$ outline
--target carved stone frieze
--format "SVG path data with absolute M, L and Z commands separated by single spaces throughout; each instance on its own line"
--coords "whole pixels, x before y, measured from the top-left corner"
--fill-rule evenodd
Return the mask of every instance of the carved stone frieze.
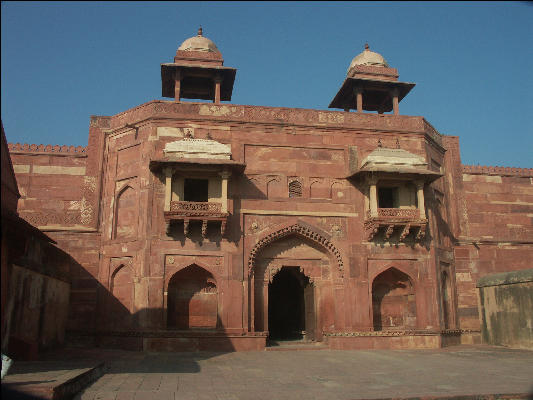
M 64 213 L 49 211 L 43 212 L 39 211 L 35 212 L 22 213 L 19 215 L 31 224 L 35 226 L 62 225 L 76 225 L 81 224 L 81 214 L 78 212 L 64 212 Z
M 256 243 L 256 244 L 250 253 L 248 264 L 248 270 L 250 277 L 253 273 L 257 255 L 267 245 L 279 239 L 292 234 L 297 234 L 309 239 L 327 249 L 334 257 L 337 263 L 338 271 L 340 276 L 343 277 L 344 264 L 339 250 L 327 239 L 321 235 L 307 227 L 297 224 L 295 224 L 271 233 Z

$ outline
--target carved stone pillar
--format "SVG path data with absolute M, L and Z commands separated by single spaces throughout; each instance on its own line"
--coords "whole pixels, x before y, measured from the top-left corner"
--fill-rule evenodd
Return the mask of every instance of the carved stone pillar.
M 399 96 L 398 89 L 393 89 L 391 94 L 392 96 L 393 110 L 393 114 L 395 115 L 399 115 Z
M 355 90 L 356 102 L 356 106 L 358 114 L 363 112 L 363 94 L 362 88 L 356 88 Z
M 425 212 L 424 193 L 424 181 L 416 181 L 417 193 L 418 206 L 421 220 L 426 218 Z
M 178 69 L 175 73 L 175 102 L 180 102 L 181 80 L 181 73 Z
M 221 100 L 220 101 L 221 95 L 221 86 L 222 78 L 218 76 L 214 79 L 215 89 L 215 93 L 214 102 L 215 104 L 219 104 Z
M 269 328 L 268 319 L 268 286 L 269 282 L 268 279 L 263 282 L 263 320 L 264 332 L 268 332 Z
M 177 174 L 173 176 L 172 185 L 172 194 L 171 201 L 183 201 L 184 199 L 184 177 L 180 175 Z
M 170 211 L 170 207 L 172 188 L 172 182 L 173 168 L 171 167 L 165 167 L 163 170 L 165 177 L 165 194 L 164 211 Z
M 378 215 L 377 191 L 377 183 L 378 179 L 376 177 L 372 177 L 368 179 L 369 187 L 369 196 L 370 216 L 373 217 L 377 217 Z
M 219 174 L 222 178 L 221 202 L 222 200 L 221 210 L 224 214 L 228 212 L 228 180 L 232 173 L 228 171 L 224 171 Z

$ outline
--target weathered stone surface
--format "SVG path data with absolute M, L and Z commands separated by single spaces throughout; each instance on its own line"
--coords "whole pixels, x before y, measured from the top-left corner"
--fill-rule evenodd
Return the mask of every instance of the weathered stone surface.
M 482 277 L 477 284 L 479 290 L 482 337 L 484 342 L 495 345 L 533 349 L 533 343 L 533 296 L 533 269 L 519 271 L 493 274 Z

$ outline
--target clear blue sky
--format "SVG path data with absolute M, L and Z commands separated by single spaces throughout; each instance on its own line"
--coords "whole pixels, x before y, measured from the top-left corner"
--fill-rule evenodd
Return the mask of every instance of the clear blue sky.
M 1 114 L 8 142 L 87 145 L 89 115 L 112 115 L 154 99 L 161 99 L 160 64 L 172 61 L 178 46 L 187 38 L 195 35 L 199 24 L 203 26 L 205 36 L 213 40 L 221 51 L 226 65 L 238 69 L 231 103 L 258 105 L 326 109 L 343 81 L 350 61 L 363 50 L 364 43 L 383 55 L 392 67 L 398 68 L 401 80 L 418 84 L 400 104 L 401 114 L 425 116 L 441 133 L 460 136 L 463 163 L 533 168 L 533 3 L 508 2 L 438 3 L 342 2 L 338 3 L 156 2 L 1 2 Z

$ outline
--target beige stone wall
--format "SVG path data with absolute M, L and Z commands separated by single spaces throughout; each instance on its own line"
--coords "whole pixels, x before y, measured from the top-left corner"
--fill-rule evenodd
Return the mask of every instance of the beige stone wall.
M 489 275 L 481 279 L 478 283 L 480 306 L 480 314 L 482 322 L 482 335 L 484 343 L 519 348 L 533 349 L 533 269 L 521 271 Z

